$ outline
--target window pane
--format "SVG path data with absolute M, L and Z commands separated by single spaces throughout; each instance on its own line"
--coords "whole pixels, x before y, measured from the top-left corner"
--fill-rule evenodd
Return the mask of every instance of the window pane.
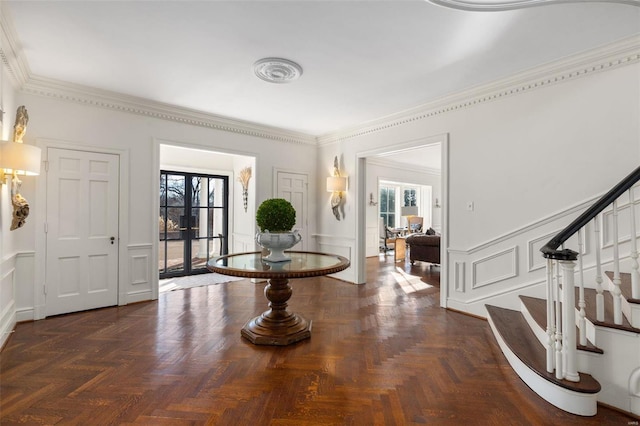
M 197 207 L 201 205 L 201 201 L 202 179 L 195 176 L 191 178 L 191 207 Z
M 380 201 L 380 211 L 383 212 L 387 212 L 387 192 L 385 188 L 381 188 L 380 193 L 379 199 Z
M 185 206 L 185 177 L 177 175 L 167 175 L 167 205 L 172 206 Z
M 405 189 L 404 192 L 404 206 L 416 206 L 417 200 L 417 194 L 416 189 Z
M 166 254 L 167 266 L 167 272 L 175 272 L 184 270 L 184 262 L 183 258 L 184 254 L 184 241 L 175 241 L 167 241 L 167 250 Z
M 209 182 L 210 187 L 209 188 L 210 206 L 219 207 L 224 207 L 224 203 L 225 201 L 224 197 L 225 189 L 224 180 L 217 178 L 211 178 Z
M 160 206 L 162 206 L 166 205 L 167 199 L 167 191 L 166 178 L 166 174 L 161 174 L 160 179 Z
M 180 239 L 180 227 L 181 217 L 184 217 L 184 208 L 173 208 L 169 207 L 171 208 L 167 208 L 167 214 L 165 218 L 165 224 L 167 231 L 167 239 Z

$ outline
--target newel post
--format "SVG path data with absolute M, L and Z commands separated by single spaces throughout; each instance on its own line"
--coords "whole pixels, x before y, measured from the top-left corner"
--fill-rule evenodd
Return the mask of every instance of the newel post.
M 563 339 L 562 344 L 564 363 L 564 378 L 570 381 L 579 382 L 579 375 L 577 371 L 576 325 L 575 314 L 575 281 L 574 277 L 575 269 L 575 261 L 569 260 L 563 260 L 559 262 L 563 272 L 562 275 L 563 280 L 562 285 L 562 295 L 563 299 L 562 304 L 562 335 Z

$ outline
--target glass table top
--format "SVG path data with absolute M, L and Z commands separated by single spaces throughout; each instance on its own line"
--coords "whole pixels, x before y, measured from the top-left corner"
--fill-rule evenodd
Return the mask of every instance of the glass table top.
M 289 278 L 319 276 L 338 272 L 349 267 L 350 263 L 348 259 L 339 255 L 314 252 L 290 251 L 284 252 L 291 257 L 291 261 L 279 262 L 271 262 L 263 260 L 261 252 L 252 252 L 226 255 L 210 260 L 207 265 L 208 269 L 222 274 L 256 278 L 270 278 L 274 277 Z

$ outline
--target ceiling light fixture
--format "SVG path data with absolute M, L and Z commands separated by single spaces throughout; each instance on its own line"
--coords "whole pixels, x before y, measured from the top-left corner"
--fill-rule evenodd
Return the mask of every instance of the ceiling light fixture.
M 302 67 L 296 63 L 287 59 L 277 58 L 264 58 L 255 62 L 253 66 L 254 71 L 257 77 L 265 81 L 273 83 L 287 83 L 297 79 L 302 75 Z
M 432 3 L 441 6 L 460 10 L 473 11 L 501 11 L 512 10 L 531 7 L 567 3 L 581 3 L 592 2 L 617 3 L 635 6 L 640 6 L 640 0 L 426 0 Z

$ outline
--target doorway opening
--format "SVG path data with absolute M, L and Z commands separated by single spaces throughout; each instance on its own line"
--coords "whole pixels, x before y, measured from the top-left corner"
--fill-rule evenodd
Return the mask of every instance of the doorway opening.
M 386 180 L 427 186 L 431 187 L 431 196 L 425 195 L 420 203 L 422 207 L 418 212 L 431 217 L 431 227 L 441 235 L 440 256 L 441 260 L 440 265 L 441 275 L 446 278 L 441 281 L 441 306 L 446 307 L 447 284 L 448 242 L 449 138 L 448 134 L 441 134 L 415 140 L 397 143 L 371 150 L 357 153 L 356 173 L 359 184 L 357 190 L 358 201 L 357 205 L 358 217 L 356 232 L 357 243 L 355 260 L 356 270 L 356 283 L 367 283 L 365 263 L 367 257 L 379 257 L 379 238 L 380 224 L 379 201 L 374 194 L 380 196 L 379 189 L 380 182 Z M 419 175 L 425 175 L 425 180 L 417 179 Z
M 228 176 L 202 174 L 161 170 L 160 176 L 159 249 L 159 275 L 160 279 L 208 272 L 206 268 L 207 262 L 213 257 L 228 253 L 229 191 Z

